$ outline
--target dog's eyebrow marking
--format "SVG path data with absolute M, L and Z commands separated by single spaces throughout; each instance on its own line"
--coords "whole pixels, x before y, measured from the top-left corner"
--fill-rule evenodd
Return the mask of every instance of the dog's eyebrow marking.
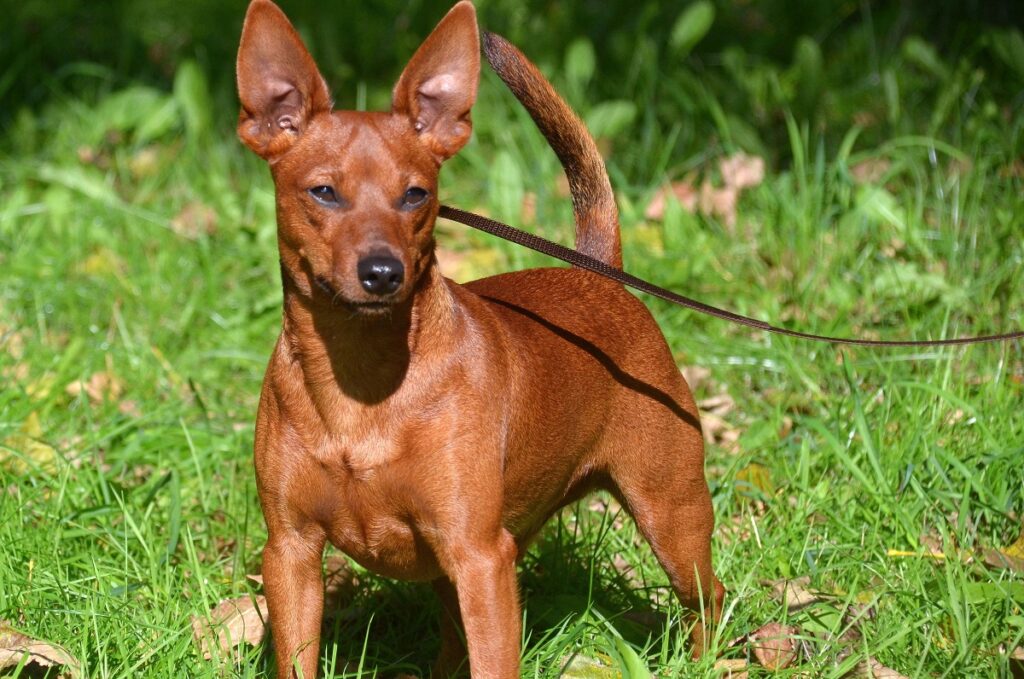
M 614 359 L 591 341 L 545 318 L 536 312 L 511 302 L 487 295 L 481 295 L 481 298 L 504 307 L 536 322 L 560 337 L 588 353 L 604 367 L 616 382 L 663 405 L 679 418 L 698 431 L 702 432 L 699 420 L 688 412 L 667 393 L 655 386 L 638 378 L 622 369 Z

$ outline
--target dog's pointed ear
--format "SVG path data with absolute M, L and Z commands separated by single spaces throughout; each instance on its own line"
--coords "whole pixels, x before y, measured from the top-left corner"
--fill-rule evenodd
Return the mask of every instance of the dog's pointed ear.
M 469 140 L 472 128 L 470 112 L 476 98 L 480 71 L 480 48 L 475 9 L 469 0 L 462 0 L 451 9 L 419 48 L 406 67 L 393 91 L 392 113 L 407 116 L 424 144 L 440 163 L 453 155 Z
M 238 134 L 242 141 L 260 156 L 268 160 L 286 150 L 308 126 L 311 119 L 318 114 L 330 111 L 332 105 L 328 89 L 313 60 L 298 34 L 283 12 L 271 0 L 251 0 L 245 19 L 236 65 L 238 92 L 242 107 L 239 118 Z

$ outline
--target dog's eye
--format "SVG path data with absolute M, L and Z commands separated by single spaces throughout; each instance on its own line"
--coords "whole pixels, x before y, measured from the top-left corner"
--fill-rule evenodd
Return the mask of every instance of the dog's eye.
M 408 189 L 403 196 L 402 201 L 402 207 L 407 209 L 421 206 L 426 200 L 428 196 L 428 191 L 422 188 L 414 186 Z
M 322 204 L 329 206 L 334 206 L 338 205 L 338 199 L 332 186 L 322 185 L 309 189 L 308 192 L 313 198 Z

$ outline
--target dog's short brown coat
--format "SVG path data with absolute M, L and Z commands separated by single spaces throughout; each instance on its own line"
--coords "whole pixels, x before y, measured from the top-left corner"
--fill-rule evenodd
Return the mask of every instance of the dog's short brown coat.
M 696 406 L 660 332 L 644 305 L 616 283 L 579 269 L 542 269 L 510 273 L 459 285 L 441 276 L 434 253 L 438 169 L 469 140 L 479 73 L 479 42 L 474 9 L 467 0 L 456 5 L 417 51 L 396 84 L 391 112 L 331 111 L 330 94 L 312 59 L 283 13 L 270 0 L 253 0 L 246 16 L 237 65 L 241 139 L 270 164 L 275 187 L 284 299 L 283 327 L 265 376 L 256 429 L 255 457 L 259 494 L 269 533 L 262 567 L 280 676 L 316 676 L 323 600 L 320 559 L 327 539 L 364 567 L 391 577 L 433 581 L 446 610 L 436 676 L 445 676 L 463 664 L 466 648 L 474 678 L 518 677 L 520 620 L 515 561 L 552 513 L 595 488 L 610 490 L 635 518 L 682 602 L 712 622 L 720 612 L 723 590 L 712 571 L 710 548 L 713 517 L 703 470 L 703 448 Z M 618 217 L 602 160 L 584 127 L 527 59 L 498 36 L 487 36 L 488 58 L 535 119 L 563 162 L 572 188 L 580 250 L 621 267 Z M 704 626 L 696 625 L 695 653 L 704 649 Z

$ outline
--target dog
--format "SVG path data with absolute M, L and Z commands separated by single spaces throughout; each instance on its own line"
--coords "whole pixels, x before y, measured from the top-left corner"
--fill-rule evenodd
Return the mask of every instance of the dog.
M 259 402 L 254 447 L 258 492 L 268 531 L 262 567 L 279 676 L 316 676 L 323 602 L 322 553 L 328 540 L 360 565 L 389 577 L 432 582 L 443 606 L 441 652 L 432 675 L 448 676 L 466 665 L 476 679 L 518 678 L 521 618 L 515 563 L 552 513 L 596 489 L 608 490 L 628 510 L 652 548 L 680 601 L 700 615 L 693 634 L 695 656 L 705 650 L 707 629 L 721 614 L 724 589 L 713 573 L 711 560 L 712 506 L 703 468 L 703 443 L 695 401 L 647 307 L 617 283 L 577 268 L 546 268 L 503 274 L 460 285 L 443 277 L 434 254 L 438 169 L 469 140 L 480 69 L 480 39 L 473 5 L 467 0 L 455 5 L 413 55 L 394 88 L 390 112 L 333 111 L 328 87 L 293 26 L 271 0 L 252 0 L 245 19 L 237 61 L 240 139 L 269 164 L 275 190 L 283 295 L 283 327 L 269 362 Z M 565 167 L 572 192 L 578 249 L 616 268 L 622 265 L 617 208 L 602 159 L 584 126 L 533 65 L 507 41 L 488 33 L 484 45 L 489 60 L 536 121 Z

